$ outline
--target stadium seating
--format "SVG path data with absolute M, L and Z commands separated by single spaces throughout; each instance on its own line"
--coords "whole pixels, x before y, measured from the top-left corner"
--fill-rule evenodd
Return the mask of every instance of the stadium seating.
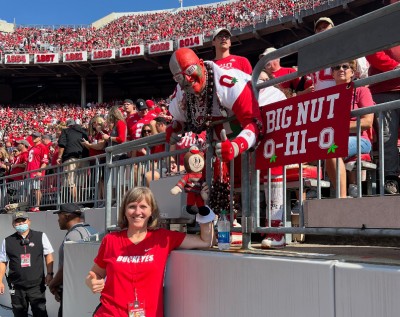
M 116 48 L 137 44 L 145 44 L 162 40 L 173 40 L 183 36 L 188 36 L 198 34 L 211 35 L 213 30 L 221 26 L 238 29 L 253 25 L 260 21 L 266 21 L 285 16 L 291 16 L 297 11 L 309 9 L 324 4 L 327 0 L 316 1 L 304 0 L 293 1 L 287 0 L 251 0 L 244 2 L 240 1 L 222 2 L 217 4 L 192 7 L 174 12 L 169 10 L 136 14 L 129 13 L 113 21 L 101 28 L 87 27 L 72 27 L 46 28 L 18 26 L 13 33 L 0 33 L 0 53 L 31 53 L 77 51 L 91 51 L 95 49 Z

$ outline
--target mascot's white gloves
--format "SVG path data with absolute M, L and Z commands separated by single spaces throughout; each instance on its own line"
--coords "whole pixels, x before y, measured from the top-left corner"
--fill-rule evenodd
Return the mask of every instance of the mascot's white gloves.
M 175 186 L 170 190 L 171 194 L 176 195 L 182 192 L 182 189 L 180 187 L 176 186 Z
M 196 215 L 196 221 L 200 224 L 208 223 L 214 221 L 215 217 L 215 213 L 212 211 L 210 207 L 206 205 L 206 206 L 209 210 L 210 211 L 208 215 L 204 216 L 202 216 L 199 214 Z
M 227 138 L 225 129 L 222 129 L 220 137 L 222 142 L 218 142 L 215 147 L 215 152 L 218 157 L 224 162 L 228 162 L 243 152 L 248 149 L 248 143 L 245 138 L 240 136 L 236 137 L 233 141 L 228 140 Z
M 183 134 L 183 126 L 180 122 L 176 121 L 172 121 L 172 123 L 166 127 L 166 142 L 172 145 L 177 143 L 180 141 L 181 137 L 179 134 Z

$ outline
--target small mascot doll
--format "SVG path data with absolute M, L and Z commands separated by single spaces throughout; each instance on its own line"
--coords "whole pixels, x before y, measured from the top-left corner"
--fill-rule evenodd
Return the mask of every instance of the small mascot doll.
M 189 150 L 184 157 L 184 164 L 186 171 L 186 173 L 171 190 L 172 195 L 176 195 L 180 193 L 184 190 L 187 194 L 187 204 L 186 209 L 188 213 L 194 215 L 198 213 L 202 216 L 209 215 L 210 209 L 205 206 L 205 202 L 201 194 L 201 191 L 204 180 L 203 179 L 202 171 L 205 165 L 204 155 L 197 146 L 192 146 Z

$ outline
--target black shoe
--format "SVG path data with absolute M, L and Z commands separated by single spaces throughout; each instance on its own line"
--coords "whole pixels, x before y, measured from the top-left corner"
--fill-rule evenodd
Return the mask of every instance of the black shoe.
M 199 210 L 197 206 L 195 205 L 187 205 L 186 208 L 186 210 L 189 214 L 194 215 L 198 214 Z
M 384 185 L 385 193 L 388 194 L 394 195 L 399 193 L 399 178 L 396 176 L 388 176 L 385 181 Z

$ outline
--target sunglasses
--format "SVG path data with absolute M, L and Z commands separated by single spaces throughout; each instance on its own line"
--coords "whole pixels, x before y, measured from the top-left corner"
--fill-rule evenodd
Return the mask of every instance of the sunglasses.
M 151 133 L 153 131 L 149 130 L 143 130 L 144 133 Z
M 348 64 L 345 64 L 341 65 L 337 65 L 332 67 L 332 69 L 337 71 L 341 69 L 341 68 L 346 71 L 346 70 L 350 69 L 350 66 Z
M 177 73 L 173 75 L 173 79 L 178 83 L 183 83 L 184 79 L 185 81 L 185 76 L 189 76 L 193 75 L 193 74 L 196 70 L 197 69 L 197 65 L 196 64 L 188 66 L 184 71 L 182 71 Z

